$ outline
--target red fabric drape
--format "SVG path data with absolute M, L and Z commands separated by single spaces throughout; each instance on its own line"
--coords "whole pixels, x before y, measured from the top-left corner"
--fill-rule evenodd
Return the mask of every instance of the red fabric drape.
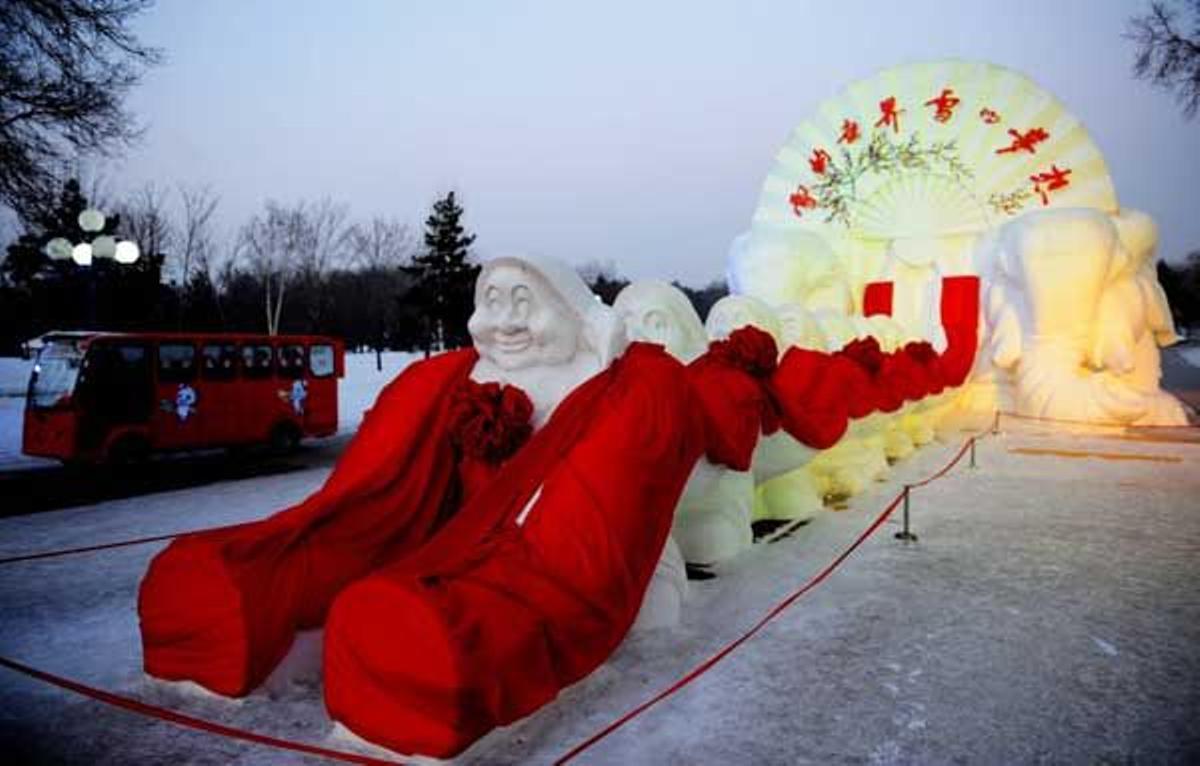
M 868 317 L 874 315 L 884 315 L 891 316 L 893 305 L 893 293 L 894 287 L 892 282 L 873 282 L 867 284 L 864 289 L 863 304 L 863 315 Z
M 955 276 L 944 278 L 943 282 L 940 314 L 948 345 L 942 356 L 941 364 L 945 385 L 953 387 L 961 385 L 967 378 L 974 364 L 978 343 L 979 302 L 980 282 L 978 276 Z
M 300 504 L 261 521 L 230 530 L 199 534 L 178 539 L 156 556 L 140 586 L 138 602 L 146 673 L 169 680 L 190 679 L 224 695 L 243 695 L 258 685 L 286 652 L 297 629 L 320 625 L 334 596 L 349 582 L 424 543 L 455 502 L 454 455 L 445 432 L 450 395 L 467 375 L 477 357 L 473 350 L 448 353 L 410 367 L 385 388 L 323 487 Z
M 770 390 L 781 414 L 782 426 L 789 434 L 805 445 L 817 449 L 826 449 L 836 444 L 847 428 L 852 401 L 856 397 L 864 398 L 866 402 L 856 402 L 857 408 L 872 406 L 864 377 L 854 366 L 826 353 L 789 347 L 770 381 Z
M 528 714 L 603 662 L 631 626 L 670 529 L 675 505 L 696 459 L 706 453 L 736 467 L 747 465 L 764 418 L 773 413 L 761 371 L 717 354 L 687 370 L 658 347 L 635 343 L 619 361 L 572 392 L 516 455 L 498 465 L 463 453 L 461 405 L 475 353 L 458 351 L 415 364 L 386 388 L 323 488 L 304 502 L 258 523 L 177 540 L 153 560 L 140 589 L 139 603 L 146 671 L 161 678 L 194 680 L 219 693 L 240 696 L 258 685 L 285 653 L 297 629 L 324 624 L 325 699 L 331 714 L 360 735 L 399 751 L 449 757 L 491 728 Z M 515 521 L 532 501 L 525 524 Z

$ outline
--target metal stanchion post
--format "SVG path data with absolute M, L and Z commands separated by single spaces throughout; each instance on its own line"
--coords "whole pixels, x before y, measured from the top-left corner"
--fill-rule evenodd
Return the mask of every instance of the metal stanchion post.
M 992 435 L 998 435 L 1001 416 L 1001 413 L 998 409 L 995 414 L 995 415 L 991 432 Z
M 910 485 L 905 485 L 903 493 L 903 529 L 895 534 L 895 538 L 907 542 L 913 542 L 917 541 L 917 536 L 910 531 Z
M 976 438 L 972 437 L 969 442 L 969 449 L 970 453 L 969 458 L 969 468 L 974 469 L 977 467 L 976 458 Z

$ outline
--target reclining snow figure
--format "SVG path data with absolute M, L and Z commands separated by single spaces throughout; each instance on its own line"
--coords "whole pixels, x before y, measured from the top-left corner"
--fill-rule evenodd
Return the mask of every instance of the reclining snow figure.
M 996 240 L 995 275 L 988 291 L 991 359 L 995 366 L 1011 375 L 1015 410 L 1020 414 L 1057 420 L 1100 423 L 1177 425 L 1186 423 L 1186 416 L 1176 400 L 1158 390 L 1159 367 L 1158 344 L 1174 341 L 1174 331 L 1156 279 L 1151 276 L 1155 236 L 1152 221 L 1130 210 L 1115 220 L 1100 211 L 1077 209 L 1030 213 L 1004 226 Z
M 774 342 L 767 333 L 744 327 L 685 366 L 654 344 L 628 344 L 616 314 L 596 300 L 573 271 L 558 263 L 504 257 L 484 265 L 475 288 L 476 309 L 469 326 L 476 347 L 443 353 L 410 366 L 384 389 L 325 484 L 307 500 L 263 520 L 177 539 L 153 559 L 139 590 L 139 608 L 145 672 L 160 679 L 192 681 L 220 695 L 241 696 L 259 687 L 293 645 L 296 632 L 321 628 L 324 695 L 330 716 L 356 735 L 395 751 L 445 757 L 459 753 L 487 731 L 531 713 L 604 662 L 631 628 L 661 557 L 684 486 L 698 459 L 746 472 L 759 435 L 782 427 L 809 441 L 837 438 L 845 414 L 813 406 L 837 380 L 821 367 L 822 359 L 789 353 L 779 366 Z

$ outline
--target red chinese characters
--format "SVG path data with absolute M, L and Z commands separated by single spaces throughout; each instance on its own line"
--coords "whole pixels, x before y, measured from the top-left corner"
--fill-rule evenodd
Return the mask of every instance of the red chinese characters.
M 1049 204 L 1049 192 L 1064 188 L 1069 185 L 1068 176 L 1073 172 L 1069 169 L 1059 169 L 1056 165 L 1052 164 L 1050 171 L 1042 172 L 1029 177 L 1034 185 L 1034 192 L 1038 194 L 1044 206 Z
M 849 119 L 844 119 L 842 125 L 841 134 L 838 140 L 839 144 L 844 143 L 848 145 L 856 142 L 859 138 L 861 134 L 859 125 L 856 121 Z
M 1036 127 L 1023 133 L 1015 129 L 1009 129 L 1007 133 L 1014 139 L 1010 145 L 996 150 L 995 154 L 1015 153 L 1021 151 L 1027 151 L 1031 154 L 1036 153 L 1036 146 L 1050 138 L 1049 134 L 1044 128 Z
M 994 110 L 987 107 L 982 107 L 979 113 L 980 119 L 986 124 L 994 124 L 1000 121 L 1000 115 Z
M 897 102 L 895 96 L 890 96 L 879 103 L 881 117 L 874 124 L 875 127 L 882 127 L 891 126 L 894 132 L 899 133 L 899 117 L 905 110 L 898 108 Z
M 955 96 L 952 88 L 943 88 L 939 96 L 925 102 L 924 106 L 931 106 L 935 108 L 934 120 L 941 123 L 946 123 L 952 118 L 954 108 L 962 101 Z
M 803 185 L 798 185 L 796 192 L 789 196 L 789 201 L 796 216 L 802 217 L 804 210 L 810 210 L 815 209 L 818 205 L 817 199 L 812 196 L 808 188 Z
M 809 160 L 810 168 L 815 174 L 822 175 L 825 173 L 828 162 L 832 159 L 828 152 L 823 149 L 819 148 L 812 151 L 812 156 Z

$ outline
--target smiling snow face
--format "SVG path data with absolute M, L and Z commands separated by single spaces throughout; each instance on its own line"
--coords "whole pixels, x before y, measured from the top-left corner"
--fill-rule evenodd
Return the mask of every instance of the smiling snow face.
M 542 277 L 531 269 L 506 264 L 495 267 L 484 274 L 476 292 L 476 306 L 467 326 L 480 355 L 501 369 L 513 370 L 565 364 L 574 358 L 582 343 L 582 320 L 568 308 Z

